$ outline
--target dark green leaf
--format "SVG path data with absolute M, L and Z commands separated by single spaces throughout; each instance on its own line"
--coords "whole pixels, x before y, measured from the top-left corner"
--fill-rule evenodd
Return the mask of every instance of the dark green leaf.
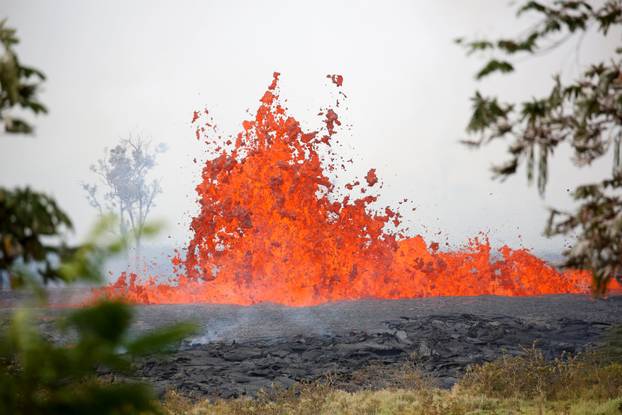
M 495 72 L 507 73 L 511 72 L 515 69 L 512 64 L 506 61 L 502 61 L 494 59 L 488 62 L 476 75 L 476 79 L 481 79 Z

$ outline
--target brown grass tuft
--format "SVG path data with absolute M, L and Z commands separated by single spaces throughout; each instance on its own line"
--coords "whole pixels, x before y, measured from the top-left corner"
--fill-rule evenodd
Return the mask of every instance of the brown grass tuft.
M 470 368 L 458 384 L 459 389 L 493 398 L 519 397 L 525 399 L 568 400 L 579 398 L 588 399 L 611 399 L 622 396 L 622 364 L 615 362 L 602 363 L 595 352 L 592 352 L 577 356 L 563 356 L 552 361 L 547 361 L 540 350 L 533 347 L 520 356 L 505 356 L 496 361 Z

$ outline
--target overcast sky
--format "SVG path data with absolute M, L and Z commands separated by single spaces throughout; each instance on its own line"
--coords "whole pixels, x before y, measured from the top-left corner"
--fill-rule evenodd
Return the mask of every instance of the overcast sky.
M 456 245 L 481 231 L 488 231 L 494 244 L 509 243 L 548 252 L 560 250 L 562 240 L 550 241 L 542 236 L 547 206 L 568 206 L 567 188 L 577 183 L 598 179 L 610 171 L 610 158 L 589 169 L 577 170 L 568 161 L 568 151 L 560 151 L 552 161 L 548 193 L 544 200 L 527 183 L 523 172 L 503 183 L 490 180 L 489 163 L 502 159 L 507 143 L 472 152 L 458 144 L 470 114 L 469 98 L 476 88 L 511 100 L 541 95 L 551 83 L 551 73 L 561 71 L 568 80 L 576 76 L 580 67 L 610 53 L 620 41 L 619 31 L 606 38 L 591 34 L 584 39 L 577 58 L 575 40 L 546 56 L 524 60 L 514 75 L 477 83 L 472 78 L 482 60 L 467 57 L 453 42 L 455 37 L 514 35 L 530 23 L 514 19 L 515 5 L 502 0 L 370 1 L 134 1 L 4 0 L 0 14 L 17 30 L 22 43 L 16 48 L 23 63 L 42 69 L 48 77 L 41 99 L 50 109 L 50 115 L 36 119 L 35 137 L 0 136 L 0 186 L 28 185 L 54 195 L 75 221 L 79 236 L 93 223 L 95 212 L 85 199 L 80 183 L 95 181 L 88 167 L 103 155 L 103 149 L 134 133 L 168 145 L 154 174 L 162 179 L 163 192 L 151 217 L 165 219 L 174 245 L 183 246 L 187 240 L 189 215 L 196 210 L 194 190 L 201 167 L 191 159 L 204 157 L 202 146 L 196 142 L 190 123 L 193 110 L 208 107 L 223 131 L 236 134 L 249 109 L 254 110 L 274 71 L 282 72 L 281 96 L 288 99 L 289 111 L 308 128 L 318 128 L 317 110 L 329 102 L 328 72 L 343 74 L 348 109 L 339 115 L 354 128 L 340 134 L 354 160 L 353 172 L 362 175 L 373 166 L 384 183 L 383 203 L 392 203 L 407 196 L 418 210 L 403 212 L 417 233 L 440 232 Z

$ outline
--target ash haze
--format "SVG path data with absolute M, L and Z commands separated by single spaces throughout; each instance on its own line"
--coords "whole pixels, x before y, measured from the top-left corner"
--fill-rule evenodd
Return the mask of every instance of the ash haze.
M 522 61 L 513 76 L 495 76 L 481 84 L 472 77 L 484 60 L 469 58 L 452 41 L 457 37 L 515 35 L 530 24 L 529 18 L 515 20 L 515 4 L 500 0 L 374 1 L 134 1 L 4 0 L 0 17 L 7 17 L 21 39 L 17 51 L 23 63 L 42 69 L 48 77 L 42 97 L 51 114 L 35 119 L 35 137 L 0 136 L 0 186 L 28 185 L 53 195 L 74 220 L 79 238 L 93 224 L 96 213 L 87 202 L 80 183 L 96 180 L 88 168 L 121 138 L 137 133 L 169 148 L 154 171 L 164 188 L 151 217 L 163 219 L 169 224 L 158 244 L 183 247 L 189 238 L 188 223 L 196 209 L 194 190 L 205 154 L 190 125 L 193 110 L 208 108 L 223 132 L 236 134 L 271 80 L 273 71 L 281 72 L 281 95 L 292 113 L 308 130 L 319 127 L 318 109 L 331 103 L 332 86 L 324 75 L 335 73 L 344 75 L 343 91 L 349 96 L 338 114 L 351 128 L 337 134 L 345 145 L 341 152 L 355 160 L 350 172 L 361 177 L 374 166 L 383 185 L 381 203 L 394 204 L 406 196 L 418 209 L 402 211 L 413 232 L 459 245 L 482 230 L 488 232 L 494 245 L 526 246 L 542 254 L 558 254 L 565 242 L 542 237 L 547 206 L 571 207 L 566 190 L 578 183 L 596 180 L 610 172 L 610 157 L 588 169 L 576 170 L 568 160 L 568 153 L 560 150 L 552 161 L 547 196 L 541 200 L 535 188 L 527 186 L 523 170 L 503 184 L 490 180 L 489 163 L 504 159 L 505 142 L 473 152 L 458 144 L 470 114 L 470 98 L 476 89 L 511 101 L 545 93 L 555 71 L 567 78 L 575 77 L 583 65 L 612 54 L 621 37 L 618 31 L 606 38 L 591 32 L 578 47 L 575 38 L 550 54 Z

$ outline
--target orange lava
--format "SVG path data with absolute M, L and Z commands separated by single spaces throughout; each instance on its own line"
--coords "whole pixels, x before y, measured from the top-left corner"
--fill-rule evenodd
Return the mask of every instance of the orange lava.
M 202 172 L 202 181 L 196 188 L 201 211 L 190 223 L 194 235 L 187 247 L 184 259 L 179 254 L 173 259 L 177 275 L 166 283 L 158 283 L 154 277 L 142 282 L 136 275 L 122 274 L 114 284 L 97 290 L 98 295 L 121 297 L 135 303 L 229 303 L 247 305 L 262 302 L 271 302 L 294 306 L 312 305 L 331 301 L 370 298 L 392 299 L 437 296 L 468 296 L 488 294 L 514 296 L 566 293 L 588 293 L 590 289 L 590 273 L 572 270 L 560 272 L 524 249 L 512 249 L 506 246 L 494 253 L 486 238 L 474 238 L 462 250 L 450 252 L 440 251 L 438 243 L 428 243 L 420 236 L 408 236 L 401 227 L 399 211 L 387 207 L 381 210 L 371 209 L 377 197 L 368 193 L 378 181 L 375 169 L 371 169 L 365 178 L 366 186 L 359 180 L 345 187 L 350 190 L 358 188 L 362 196 L 341 195 L 328 176 L 334 165 L 324 166 L 322 154 L 332 155 L 330 147 L 341 121 L 333 108 L 320 111 L 325 126 L 321 131 L 304 132 L 297 120 L 287 114 L 278 97 L 278 72 L 261 100 L 254 119 L 243 122 L 243 131 L 232 140 L 211 137 L 207 132 L 214 128 L 207 111 L 193 112 L 193 124 L 197 125 L 196 138 L 204 138 L 216 156 L 206 162 Z M 343 76 L 328 75 L 337 89 L 342 86 Z

